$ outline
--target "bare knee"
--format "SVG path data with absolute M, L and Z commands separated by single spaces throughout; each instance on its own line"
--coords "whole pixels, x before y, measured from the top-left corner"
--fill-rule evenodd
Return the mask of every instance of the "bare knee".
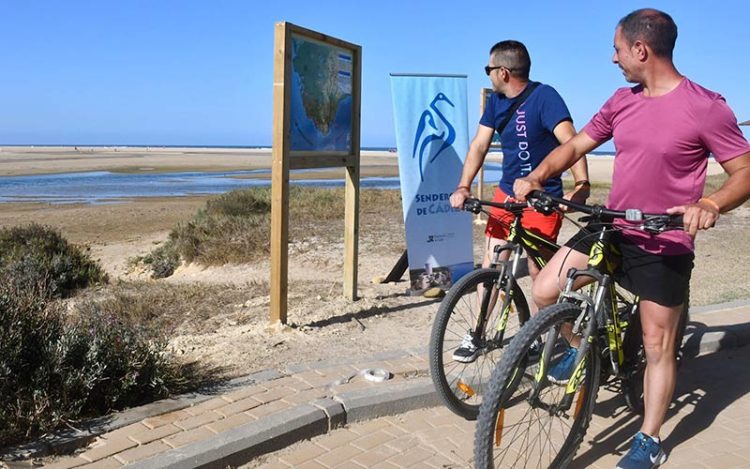
M 653 328 L 649 331 L 643 333 L 643 344 L 648 363 L 660 363 L 664 360 L 674 359 L 675 355 L 675 347 L 673 335 L 669 330 L 661 328 Z
M 643 343 L 647 358 L 649 364 L 659 363 L 665 360 L 675 361 L 677 329 L 680 315 L 682 311 L 682 306 L 670 307 L 662 306 L 652 302 L 643 300 L 640 305 Z
M 546 275 L 546 271 L 543 271 L 538 274 L 534 280 L 532 287 L 532 296 L 534 301 L 537 306 L 542 307 L 549 305 L 555 302 L 559 294 L 559 289 L 557 283 L 557 277 L 555 276 Z

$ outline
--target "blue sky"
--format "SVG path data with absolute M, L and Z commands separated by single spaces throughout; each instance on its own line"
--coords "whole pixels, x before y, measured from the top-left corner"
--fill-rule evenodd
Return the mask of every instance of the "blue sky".
M 698 83 L 723 94 L 741 122 L 750 119 L 750 51 L 746 33 L 750 2 L 734 0 L 719 2 L 658 1 L 476 2 L 382 0 L 375 2 L 329 1 L 198 1 L 156 0 L 102 1 L 2 0 L 0 10 L 0 144 L 271 145 L 273 42 L 274 22 L 289 21 L 363 46 L 362 146 L 395 146 L 389 79 L 390 72 L 452 73 L 468 75 L 470 133 L 478 120 L 480 88 L 489 84 L 483 70 L 491 44 L 504 39 L 517 39 L 527 44 L 532 57 L 532 78 L 554 85 L 567 102 L 577 125 L 582 127 L 617 87 L 626 85 L 617 67 L 610 63 L 615 23 L 631 10 L 651 5 L 672 14 L 680 30 L 674 59 L 680 71 Z

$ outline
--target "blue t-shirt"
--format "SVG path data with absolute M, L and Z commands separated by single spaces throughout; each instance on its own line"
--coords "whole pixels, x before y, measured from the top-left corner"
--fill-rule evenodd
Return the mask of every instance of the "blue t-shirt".
M 563 100 L 556 90 L 549 85 L 539 84 L 531 93 L 524 103 L 520 105 L 500 136 L 503 155 L 503 174 L 499 186 L 507 195 L 513 195 L 512 188 L 515 179 L 526 176 L 541 163 L 541 162 L 559 143 L 552 130 L 563 121 L 572 121 L 569 111 Z M 481 125 L 495 129 L 503 122 L 516 99 L 509 99 L 499 93 L 493 93 L 490 97 L 480 121 Z M 547 179 L 544 185 L 544 190 L 557 196 L 563 196 L 561 177 Z

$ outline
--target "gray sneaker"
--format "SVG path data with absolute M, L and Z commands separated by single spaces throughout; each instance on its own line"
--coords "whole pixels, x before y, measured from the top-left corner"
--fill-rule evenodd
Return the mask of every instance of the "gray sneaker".
M 452 356 L 453 360 L 462 363 L 473 363 L 481 353 L 482 349 L 475 344 L 473 336 L 470 331 L 466 333 L 461 344 L 454 352 Z

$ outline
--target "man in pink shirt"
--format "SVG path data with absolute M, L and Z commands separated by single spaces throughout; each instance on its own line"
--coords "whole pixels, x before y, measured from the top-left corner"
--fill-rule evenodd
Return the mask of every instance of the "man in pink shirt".
M 640 298 L 640 310 L 647 364 L 644 380 L 644 420 L 630 450 L 616 466 L 623 469 L 657 467 L 667 459 L 658 436 L 676 384 L 675 340 L 679 319 L 687 294 L 693 262 L 693 240 L 698 230 L 711 228 L 722 213 L 737 207 L 750 197 L 750 145 L 740 131 L 735 117 L 721 95 L 701 87 L 680 74 L 673 64 L 672 55 L 678 29 L 669 15 L 653 9 L 641 9 L 621 19 L 615 31 L 613 62 L 621 68 L 626 80 L 638 85 L 617 90 L 579 134 L 549 154 L 531 175 L 515 180 L 513 189 L 517 198 L 523 201 L 531 190 L 540 189 L 544 180 L 559 174 L 607 140 L 614 138 L 616 153 L 608 207 L 616 210 L 639 209 L 647 213 L 684 214 L 685 231 L 671 231 L 658 235 L 632 230 L 622 232 L 620 243 L 623 275 L 619 280 Z M 583 229 L 557 253 L 539 275 L 533 287 L 534 301 L 541 307 L 554 303 L 560 290 L 559 272 L 566 272 L 571 267 L 582 269 L 587 266 L 589 247 L 579 241 L 586 236 Z M 711 153 L 730 176 L 720 189 L 703 197 L 708 158 Z M 551 378 L 565 382 L 572 370 L 550 370 Z

